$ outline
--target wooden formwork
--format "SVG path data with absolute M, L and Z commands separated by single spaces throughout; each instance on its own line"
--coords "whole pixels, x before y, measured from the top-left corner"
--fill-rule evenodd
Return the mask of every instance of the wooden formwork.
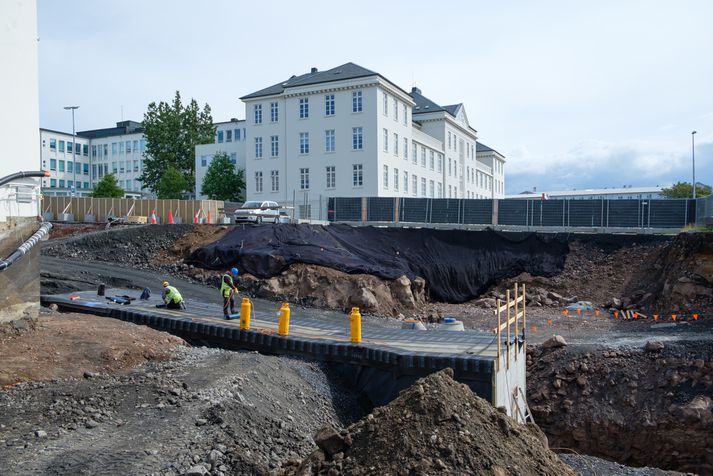
M 108 217 L 117 218 L 127 218 L 134 217 L 133 221 L 143 221 L 140 217 L 146 217 L 149 224 L 154 211 L 159 223 L 169 223 L 169 211 L 172 212 L 174 220 L 184 223 L 194 223 L 197 214 L 201 223 L 207 223 L 210 213 L 210 223 L 218 223 L 220 219 L 220 211 L 224 206 L 224 202 L 212 200 L 176 200 L 142 199 L 99 198 L 83 197 L 52 197 L 44 196 L 42 202 L 42 213 L 52 213 L 55 218 L 64 213 L 74 214 L 74 220 L 78 222 L 84 221 L 86 215 L 94 216 L 96 221 L 101 222 L 106 221 Z

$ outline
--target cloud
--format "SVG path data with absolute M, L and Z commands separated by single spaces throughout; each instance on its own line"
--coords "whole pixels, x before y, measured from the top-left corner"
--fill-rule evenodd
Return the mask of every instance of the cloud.
M 537 186 L 538 190 L 560 190 L 588 188 L 620 187 L 624 185 L 643 186 L 668 185 L 677 181 L 691 181 L 691 160 L 690 151 L 682 150 L 680 145 L 662 141 L 632 141 L 617 143 L 612 143 L 601 141 L 589 141 L 577 145 L 565 153 L 538 157 L 525 147 L 512 151 L 506 169 L 506 187 L 509 194 L 519 193 Z M 696 173 L 697 181 L 711 183 L 713 178 L 713 167 L 710 159 L 713 155 L 713 141 L 696 145 L 697 166 Z

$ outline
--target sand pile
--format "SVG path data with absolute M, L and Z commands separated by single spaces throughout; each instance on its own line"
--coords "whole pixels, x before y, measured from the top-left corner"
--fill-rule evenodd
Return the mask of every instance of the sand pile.
M 376 410 L 340 433 L 329 427 L 323 428 L 313 437 L 318 446 L 304 461 L 291 460 L 283 464 L 282 475 L 348 474 L 353 475 L 421 475 L 466 474 L 491 475 L 572 475 L 576 474 L 547 448 L 544 434 L 535 426 L 518 424 L 477 396 L 466 386 L 455 381 L 451 369 L 445 369 L 420 380 L 391 403 Z

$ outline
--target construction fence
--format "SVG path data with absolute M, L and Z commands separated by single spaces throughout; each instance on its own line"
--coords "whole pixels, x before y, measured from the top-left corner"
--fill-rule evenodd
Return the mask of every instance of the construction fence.
M 154 213 L 158 223 L 168 223 L 170 213 L 176 223 L 195 223 L 197 219 L 199 223 L 222 223 L 224 205 L 222 201 L 206 200 L 174 200 L 74 197 L 56 197 L 42 196 L 42 205 L 43 219 L 50 220 L 73 222 L 105 222 L 109 219 L 125 218 L 136 223 L 151 223 L 151 218 Z
M 557 200 L 492 199 L 449 199 L 381 197 L 336 198 L 329 198 L 328 220 L 332 222 L 369 222 L 471 225 L 517 227 L 596 228 L 682 228 L 696 221 L 696 201 L 685 199 L 637 199 L 609 200 L 600 199 L 584 200 L 567 199 Z
M 699 226 L 713 226 L 713 194 L 703 198 L 697 199 L 696 204 L 696 224 Z

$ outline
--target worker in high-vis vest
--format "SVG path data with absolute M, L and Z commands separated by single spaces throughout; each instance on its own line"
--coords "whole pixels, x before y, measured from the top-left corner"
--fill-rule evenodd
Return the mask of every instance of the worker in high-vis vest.
M 230 319 L 231 315 L 235 314 L 235 296 L 238 291 L 235 281 L 239 273 L 237 268 L 233 267 L 230 271 L 222 276 L 220 290 L 223 301 L 223 311 L 225 319 Z
M 185 304 L 183 299 L 179 291 L 173 286 L 171 286 L 169 282 L 165 281 L 161 284 L 163 285 L 162 297 L 165 304 L 159 304 L 155 307 L 157 307 L 172 309 L 185 309 Z

